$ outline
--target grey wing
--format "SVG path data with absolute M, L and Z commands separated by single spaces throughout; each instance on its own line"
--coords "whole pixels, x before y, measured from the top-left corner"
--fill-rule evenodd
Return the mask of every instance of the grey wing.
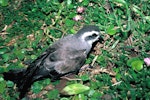
M 60 50 L 59 49 L 63 49 L 63 44 L 64 42 L 72 37 L 72 35 L 68 35 L 67 37 L 63 39 L 63 38 L 56 42 L 47 49 L 46 50 L 45 52 L 41 54 L 38 58 L 33 61 L 30 66 L 44 66 L 42 65 L 46 64 L 46 66 L 53 67 L 55 67 L 51 65 L 53 65 L 53 61 L 54 62 L 61 60 L 59 59 L 62 53 L 61 52 L 62 50 L 60 52 L 56 52 Z M 51 62 L 52 64 L 50 64 Z
M 87 56 L 86 49 L 82 49 L 76 48 L 75 50 L 75 47 L 71 47 L 71 45 L 68 45 L 68 42 L 73 40 L 75 38 L 70 38 L 73 36 L 71 35 L 67 37 L 63 39 L 62 39 L 55 43 L 49 48 L 48 48 L 44 54 L 44 57 L 43 55 L 42 60 L 40 57 L 39 61 L 38 61 L 41 66 L 42 67 L 43 67 L 50 72 L 53 71 L 55 71 L 59 73 L 59 74 L 63 74 L 74 71 L 78 70 L 84 63 Z M 66 42 L 67 40 L 67 44 Z
M 48 55 L 56 51 L 56 48 L 50 47 L 48 49 L 47 48 L 45 52 L 44 52 L 39 56 L 38 57 L 38 58 L 33 61 L 30 65 L 31 66 L 41 66 L 42 65 L 44 60 L 46 59 Z
M 56 56 L 60 56 L 61 61 L 60 59 L 59 63 L 58 61 L 54 68 L 58 73 L 63 74 L 71 72 L 75 72 L 79 70 L 80 68 L 84 63 L 86 59 L 86 55 L 87 56 L 85 52 L 87 50 L 77 50 L 71 49 L 69 50 L 69 49 L 64 52 L 61 52 L 61 55 L 63 56 L 58 55 Z

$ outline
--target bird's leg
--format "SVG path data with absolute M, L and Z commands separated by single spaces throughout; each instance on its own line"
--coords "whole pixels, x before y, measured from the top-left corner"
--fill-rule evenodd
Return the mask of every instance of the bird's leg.
M 61 77 L 62 80 L 66 80 L 71 81 L 76 80 L 80 80 L 82 79 L 75 78 L 75 74 L 74 73 L 70 73 L 66 75 Z
M 93 68 L 93 66 L 88 64 L 84 64 L 86 65 L 83 65 L 79 71 L 80 72 L 85 71 L 85 70 Z

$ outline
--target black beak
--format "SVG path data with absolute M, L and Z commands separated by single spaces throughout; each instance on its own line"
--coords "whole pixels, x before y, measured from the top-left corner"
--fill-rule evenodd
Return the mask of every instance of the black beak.
M 104 40 L 102 36 L 100 36 L 98 41 L 99 41 L 101 44 Z

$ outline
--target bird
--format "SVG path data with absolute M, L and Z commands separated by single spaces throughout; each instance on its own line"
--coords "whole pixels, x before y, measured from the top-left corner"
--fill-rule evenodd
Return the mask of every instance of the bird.
M 24 98 L 26 94 L 29 90 L 34 82 L 45 79 L 46 78 L 50 78 L 52 82 L 58 80 L 63 76 L 68 74 L 73 73 L 77 74 L 82 66 L 84 65 L 86 59 L 92 48 L 93 44 L 99 40 L 101 38 L 100 31 L 99 27 L 94 25 L 85 25 L 75 34 L 71 34 L 64 37 L 55 42 L 39 56 L 32 62 L 29 64 L 27 68 L 16 69 L 14 70 L 9 70 L 8 72 L 4 72 L 3 75 L 4 79 L 7 80 L 13 81 L 16 85 L 20 93 L 19 96 L 20 99 Z

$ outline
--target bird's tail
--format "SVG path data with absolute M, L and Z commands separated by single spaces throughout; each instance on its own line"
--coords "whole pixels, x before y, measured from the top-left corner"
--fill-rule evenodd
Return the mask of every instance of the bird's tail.
M 5 80 L 9 80 L 12 81 L 17 84 L 20 79 L 22 79 L 24 73 L 26 69 L 18 69 L 16 70 L 11 70 L 7 72 L 4 72 L 3 75 Z
M 22 99 L 28 91 L 32 84 L 36 81 L 40 80 L 44 78 L 49 77 L 49 71 L 42 67 L 31 65 L 26 69 L 12 70 L 11 70 L 8 72 L 3 73 L 5 81 L 6 80 L 10 80 L 17 84 L 18 90 L 20 93 L 19 98 Z
M 28 70 L 30 69 L 21 69 L 17 70 L 11 70 L 7 72 L 3 73 L 4 79 L 7 80 L 14 81 L 12 82 L 16 83 L 17 87 L 18 87 L 18 91 L 20 92 L 19 98 L 22 99 L 25 95 L 27 91 L 28 93 L 29 88 L 30 88 L 33 82 L 33 75 L 35 71 L 34 69 L 32 70 L 33 69 Z

